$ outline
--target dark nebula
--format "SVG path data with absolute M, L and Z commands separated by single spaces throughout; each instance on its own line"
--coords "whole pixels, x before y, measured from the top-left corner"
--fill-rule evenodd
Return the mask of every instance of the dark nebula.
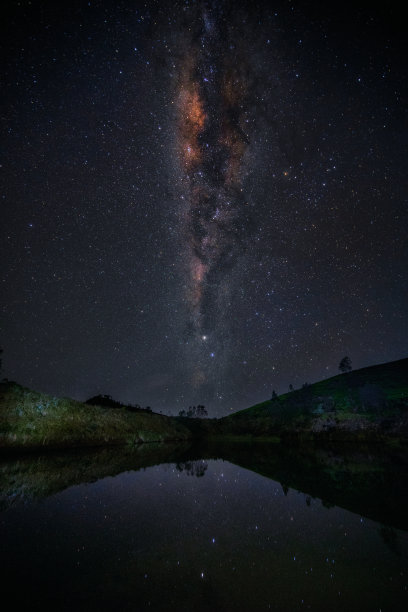
M 403 357 L 407 354 L 407 63 L 406 34 L 396 2 L 378 7 L 372 3 L 277 2 L 273 3 L 218 1 L 75 1 L 71 3 L 24 1 L 2 3 L 1 36 L 2 58 L 1 260 L 2 312 L 0 338 L 5 376 L 42 391 L 84 399 L 101 393 L 173 414 L 191 405 L 204 404 L 212 417 L 267 399 L 270 394 L 336 374 L 340 359 L 349 354 L 355 368 Z

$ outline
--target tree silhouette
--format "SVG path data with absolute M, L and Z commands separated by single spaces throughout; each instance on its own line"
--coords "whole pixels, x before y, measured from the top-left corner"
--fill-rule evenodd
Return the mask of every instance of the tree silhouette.
M 90 398 L 85 401 L 85 404 L 90 405 L 106 407 L 111 408 L 122 408 L 123 406 L 121 403 L 113 399 L 112 396 L 104 394 L 106 395 L 98 395 Z
M 277 393 L 276 393 L 274 389 L 272 392 L 271 400 L 276 400 L 278 397 Z
M 196 418 L 201 418 L 205 417 L 209 414 L 208 413 L 204 405 L 199 405 L 195 406 L 189 406 L 188 411 L 182 410 L 179 411 L 179 416 L 181 417 Z
M 201 418 L 208 416 L 208 413 L 204 405 L 198 405 L 196 409 L 196 417 Z
M 124 404 L 120 402 L 115 400 L 109 395 L 97 395 L 86 400 L 84 404 L 98 406 L 106 408 L 124 409 L 131 412 L 147 412 L 151 413 L 152 411 L 150 406 L 143 408 L 138 404 Z
M 176 465 L 176 469 L 181 472 L 185 471 L 189 475 L 199 477 L 203 477 L 208 467 L 207 461 L 202 460 L 200 461 L 194 461 L 178 462 Z
M 352 370 L 352 364 L 351 359 L 347 356 L 346 356 L 342 358 L 339 364 L 339 369 L 343 374 Z

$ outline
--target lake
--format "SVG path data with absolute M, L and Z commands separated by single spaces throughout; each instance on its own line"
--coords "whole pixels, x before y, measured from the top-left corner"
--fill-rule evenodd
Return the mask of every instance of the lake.
M 1 585 L 2 599 L 15 608 L 38 606 L 58 610 L 322 610 L 352 610 L 395 611 L 408 609 L 408 493 L 406 453 L 357 448 L 284 448 L 278 444 L 247 443 L 198 446 L 145 445 L 135 449 L 109 449 L 77 453 L 55 453 L 1 459 L 0 466 L 0 491 Z

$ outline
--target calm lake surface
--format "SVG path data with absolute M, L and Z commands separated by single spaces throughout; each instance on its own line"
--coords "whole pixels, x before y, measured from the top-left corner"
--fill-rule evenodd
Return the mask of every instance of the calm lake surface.
M 1 591 L 3 601 L 9 600 L 15 609 L 37 605 L 56 610 L 343 610 L 404 611 L 408 609 L 408 525 L 406 487 L 407 467 L 403 456 L 391 457 L 360 450 L 345 454 L 330 450 L 290 451 L 274 446 L 249 445 L 225 450 L 150 448 L 145 452 L 112 451 L 5 459 L 0 463 L 1 495 L 0 532 Z M 216 458 L 222 451 L 229 459 Z

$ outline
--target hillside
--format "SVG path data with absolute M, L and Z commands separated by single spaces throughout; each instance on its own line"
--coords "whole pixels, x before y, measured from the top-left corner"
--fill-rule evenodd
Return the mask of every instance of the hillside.
M 346 439 L 358 440 L 363 439 L 382 440 L 387 438 L 408 440 L 408 358 L 338 375 L 261 403 L 223 418 L 220 423 L 220 432 L 238 435 L 242 435 L 313 438 Z
M 15 383 L 6 382 L 0 383 L 0 450 L 30 450 L 46 448 L 73 448 L 129 444 L 133 445 L 148 442 L 181 441 L 202 438 L 215 438 L 223 442 L 232 438 L 267 438 L 271 441 L 292 440 L 306 440 L 408 443 L 408 358 L 339 375 L 288 393 L 220 419 L 195 419 L 165 416 L 134 407 L 123 407 L 117 402 L 112 402 L 116 407 L 86 404 L 66 398 L 56 398 L 27 389 Z
M 17 384 L 8 382 L 0 384 L 0 449 L 7 450 L 19 449 L 66 448 L 131 444 L 137 444 L 143 442 L 160 442 L 174 440 L 185 440 L 191 437 L 191 432 L 175 419 L 146 411 L 132 412 L 122 409 L 88 405 L 68 398 L 58 398 L 32 391 Z

